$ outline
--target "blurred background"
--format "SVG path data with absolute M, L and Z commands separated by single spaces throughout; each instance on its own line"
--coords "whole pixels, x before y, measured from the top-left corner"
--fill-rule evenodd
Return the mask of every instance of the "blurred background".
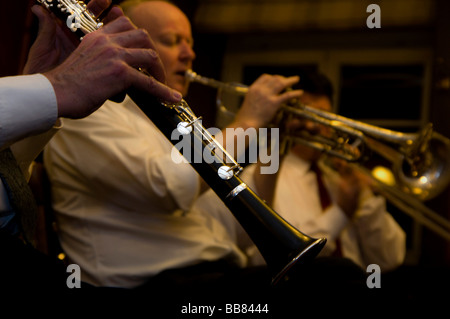
M 450 42 L 448 37 L 450 30 L 450 0 L 277 0 L 179 0 L 173 2 L 179 6 L 191 20 L 197 57 L 194 63 L 194 71 L 201 75 L 227 82 L 237 82 L 249 85 L 262 73 L 289 75 L 298 75 L 311 70 L 319 70 L 330 78 L 335 88 L 334 111 L 344 116 L 388 128 L 408 132 L 415 132 L 428 122 L 433 123 L 435 130 L 450 138 Z M 30 10 L 34 0 L 3 1 L 0 24 L 4 31 L 0 59 L 0 76 L 20 74 L 26 59 L 28 50 L 36 34 L 37 24 Z M 406 265 L 450 266 L 450 241 L 423 227 L 414 219 L 392 206 L 388 209 L 402 226 L 408 234 L 408 252 Z M 204 127 L 219 126 L 224 119 L 218 116 L 215 107 L 217 90 L 193 83 L 186 99 L 198 116 L 202 115 Z M 446 188 L 443 193 L 424 204 L 446 219 L 450 219 L 450 189 Z M 381 28 L 368 29 L 366 22 L 369 15 L 366 8 L 373 3 L 381 7 Z

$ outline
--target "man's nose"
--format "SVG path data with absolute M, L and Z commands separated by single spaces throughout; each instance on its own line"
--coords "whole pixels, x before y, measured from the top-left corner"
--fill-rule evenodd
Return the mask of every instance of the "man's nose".
M 191 44 L 190 45 L 187 41 L 183 41 L 181 44 L 180 54 L 180 58 L 184 60 L 187 60 L 192 61 L 195 59 L 196 55 Z

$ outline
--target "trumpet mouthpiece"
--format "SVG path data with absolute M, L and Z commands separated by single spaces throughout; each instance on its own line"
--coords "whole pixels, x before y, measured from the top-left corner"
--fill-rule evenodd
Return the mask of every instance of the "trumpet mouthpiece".
M 191 82 L 194 81 L 194 80 L 197 75 L 194 71 L 190 70 L 186 70 L 184 74 L 186 79 Z

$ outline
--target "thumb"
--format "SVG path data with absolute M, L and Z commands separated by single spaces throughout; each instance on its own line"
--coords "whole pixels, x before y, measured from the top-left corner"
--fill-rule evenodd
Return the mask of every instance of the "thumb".
M 56 25 L 49 12 L 43 7 L 39 5 L 34 5 L 31 10 L 37 17 L 39 21 L 38 35 L 36 41 L 40 41 L 42 43 L 47 43 L 49 46 L 54 39 L 56 32 Z

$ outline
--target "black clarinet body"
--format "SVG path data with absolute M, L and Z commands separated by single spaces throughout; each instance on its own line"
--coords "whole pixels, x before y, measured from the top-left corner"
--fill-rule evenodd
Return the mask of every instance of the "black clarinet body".
M 197 117 L 186 118 L 184 112 L 177 109 L 177 105 L 168 105 L 147 94 L 131 89 L 128 94 L 131 98 L 168 139 L 172 143 L 171 137 L 174 135 L 174 131 L 182 122 L 192 126 L 192 132 L 189 133 L 191 149 L 191 158 L 202 158 L 206 151 L 213 156 L 214 160 L 202 161 L 189 161 L 192 166 L 229 209 L 256 245 L 266 262 L 272 277 L 272 284 L 274 285 L 289 278 L 289 273 L 296 270 L 298 266 L 317 256 L 327 242 L 325 238 L 315 239 L 306 235 L 291 225 L 269 206 L 253 191 L 244 183 L 224 160 L 222 151 L 216 152 L 216 148 L 211 146 L 215 142 L 210 140 L 209 136 L 205 136 L 205 129 L 196 121 Z M 230 174 L 225 179 L 220 171 L 228 168 Z M 180 110 L 184 109 L 187 105 L 181 105 Z

